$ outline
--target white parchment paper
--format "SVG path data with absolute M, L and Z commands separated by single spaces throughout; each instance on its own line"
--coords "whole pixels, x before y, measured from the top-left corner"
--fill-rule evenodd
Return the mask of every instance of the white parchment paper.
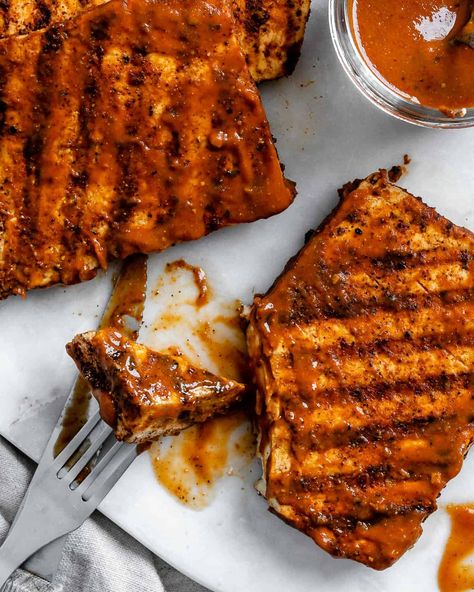
M 150 258 L 150 290 L 166 262 L 182 258 L 207 270 L 212 285 L 222 300 L 239 298 L 249 304 L 255 292 L 264 291 L 302 244 L 305 232 L 318 225 L 337 203 L 337 189 L 345 182 L 400 162 L 406 152 L 413 158 L 408 173 L 399 183 L 457 223 L 474 229 L 474 130 L 438 131 L 417 128 L 395 120 L 378 111 L 355 90 L 338 63 L 330 41 L 325 1 L 315 0 L 302 55 L 296 73 L 290 78 L 261 87 L 276 143 L 288 177 L 297 181 L 299 196 L 286 212 L 269 220 L 225 230 L 196 243 L 180 246 Z M 140 457 L 104 501 L 100 509 L 119 525 L 180 570 L 214 590 L 226 592 L 275 592 L 314 592 L 431 592 L 436 589 L 436 573 L 448 529 L 448 517 L 442 509 L 427 520 L 421 541 L 392 568 L 379 574 L 349 561 L 336 561 L 317 548 L 307 537 L 291 529 L 266 511 L 266 503 L 256 495 L 252 485 L 260 470 L 255 463 L 242 478 L 231 477 L 221 480 L 215 501 L 200 513 L 182 506 L 156 484 L 147 455 Z M 66 289 L 60 287 L 0 303 L 0 432 L 34 458 L 38 458 L 75 376 L 75 370 L 63 347 L 75 333 L 96 327 L 111 287 L 111 272 L 91 282 Z M 471 454 L 460 475 L 445 490 L 439 503 L 474 501 L 474 462 Z M 151 322 L 155 313 L 151 298 L 144 316 Z

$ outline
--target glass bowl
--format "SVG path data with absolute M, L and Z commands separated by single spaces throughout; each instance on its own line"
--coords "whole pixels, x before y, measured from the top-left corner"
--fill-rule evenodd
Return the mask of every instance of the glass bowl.
M 450 129 L 466 128 L 474 126 L 474 108 L 467 109 L 464 117 L 449 117 L 436 109 L 418 104 L 404 97 L 385 83 L 372 71 L 363 58 L 353 37 L 350 25 L 349 8 L 349 0 L 329 0 L 329 22 L 331 35 L 336 52 L 341 63 L 349 77 L 361 93 L 374 104 L 385 112 L 399 119 L 416 125 L 433 128 Z

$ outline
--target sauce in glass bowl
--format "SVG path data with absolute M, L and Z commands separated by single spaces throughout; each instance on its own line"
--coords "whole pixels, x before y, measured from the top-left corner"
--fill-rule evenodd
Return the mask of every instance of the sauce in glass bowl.
M 463 34 L 474 7 L 474 2 L 466 0 L 349 0 L 349 13 L 352 35 L 364 60 L 370 68 L 383 82 L 406 98 L 416 103 L 438 109 L 449 116 L 460 116 L 463 109 L 474 107 L 474 49 Z

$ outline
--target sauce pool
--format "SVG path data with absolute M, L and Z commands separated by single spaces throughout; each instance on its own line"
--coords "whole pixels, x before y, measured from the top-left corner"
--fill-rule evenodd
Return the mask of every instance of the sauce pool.
M 182 503 L 196 510 L 202 509 L 208 505 L 216 493 L 215 486 L 218 480 L 226 474 L 235 476 L 253 460 L 255 452 L 255 440 L 251 426 L 243 411 L 237 411 L 230 415 L 219 417 L 188 429 L 177 436 L 151 444 L 150 453 L 155 474 L 162 486 Z
M 181 259 L 167 264 L 154 292 L 155 303 L 161 311 L 151 326 L 151 341 L 153 348 L 175 356 L 183 356 L 198 366 L 205 367 L 216 374 L 245 383 L 249 382 L 245 334 L 241 324 L 240 313 L 243 305 L 238 301 L 222 301 L 215 296 L 203 269 L 194 266 Z M 242 475 L 247 472 L 255 454 L 256 443 L 251 423 L 245 411 L 239 410 L 229 415 L 218 417 L 187 429 L 176 436 L 165 438 L 151 445 L 149 452 L 156 478 L 165 489 L 182 503 L 195 510 L 203 509 L 215 498 L 217 482 L 226 475 Z
M 447 509 L 451 518 L 452 528 L 440 566 L 438 574 L 438 583 L 440 592 L 461 592 L 474 590 L 474 505 L 450 505 Z
M 358 0 L 350 0 L 350 10 L 352 34 L 364 59 L 370 68 L 391 87 L 409 99 L 424 105 L 439 109 L 449 115 L 455 116 L 461 109 L 474 107 L 474 49 L 467 44 L 456 40 L 469 19 L 471 8 L 470 0 Z

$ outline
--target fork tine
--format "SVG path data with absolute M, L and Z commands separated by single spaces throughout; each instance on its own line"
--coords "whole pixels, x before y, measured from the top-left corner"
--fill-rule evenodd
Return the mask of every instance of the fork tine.
M 82 498 L 87 504 L 98 505 L 112 487 L 119 479 L 138 455 L 137 447 L 132 445 L 123 444 L 113 458 L 104 468 L 100 474 L 82 494 Z
M 72 483 L 91 460 L 107 439 L 112 434 L 113 430 L 104 422 L 100 427 L 101 429 L 99 434 L 92 440 L 90 445 L 84 453 L 64 476 L 63 479 L 66 479 L 68 483 Z
M 122 447 L 125 445 L 121 442 L 116 441 L 110 449 L 99 460 L 91 472 L 79 485 L 76 490 L 78 492 L 85 492 L 92 484 L 96 480 L 100 474 L 108 465 L 111 460 Z
M 53 459 L 52 466 L 56 469 L 60 469 L 65 464 L 94 428 L 101 420 L 99 412 L 96 412 L 78 432 L 57 457 Z

